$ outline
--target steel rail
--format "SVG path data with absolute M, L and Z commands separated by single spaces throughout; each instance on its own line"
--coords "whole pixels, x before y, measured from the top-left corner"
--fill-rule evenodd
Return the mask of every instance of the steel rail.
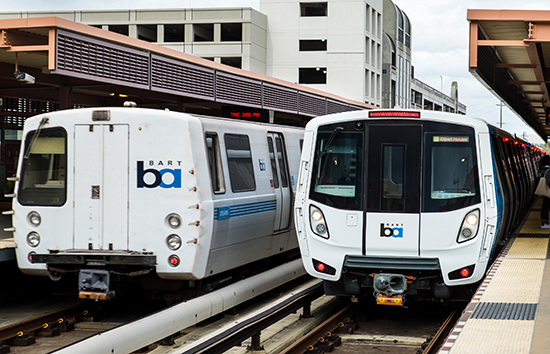
M 341 328 L 343 323 L 347 322 L 346 320 L 353 316 L 352 305 L 348 305 L 342 309 L 301 338 L 292 344 L 279 354 L 302 354 L 308 351 L 314 347 L 316 343 L 328 333 L 332 333 L 339 328 Z
M 300 288 L 262 308 L 206 336 L 184 347 L 170 353 L 173 354 L 214 354 L 223 352 L 237 345 L 246 339 L 251 337 L 287 316 L 293 313 L 300 308 L 309 305 L 311 302 L 324 294 L 321 280 L 314 279 L 310 281 L 305 285 Z
M 426 347 L 423 349 L 422 354 L 436 354 L 437 352 L 445 341 L 447 337 L 460 317 L 462 311 L 454 309 L 449 315 L 444 322 L 439 328 L 434 335 Z
M 85 312 L 90 310 L 91 305 L 87 301 L 87 303 L 78 304 L 64 309 L 58 310 L 39 316 L 15 323 L 11 325 L 0 328 L 0 342 L 19 337 L 25 334 L 44 328 L 46 324 L 49 326 L 53 325 L 63 318 L 70 318 L 85 314 Z
M 130 353 L 162 340 L 186 328 L 194 325 L 275 288 L 306 274 L 300 258 L 277 267 L 202 296 L 174 306 L 133 322 L 93 336 L 76 343 L 53 352 L 60 354 L 97 354 Z

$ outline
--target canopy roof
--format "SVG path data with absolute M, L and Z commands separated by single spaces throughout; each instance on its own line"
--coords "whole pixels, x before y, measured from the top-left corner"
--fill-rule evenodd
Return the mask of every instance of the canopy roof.
M 550 123 L 546 112 L 550 104 L 548 84 L 550 80 L 550 11 L 518 10 L 475 10 L 469 9 L 466 17 L 470 23 L 470 35 L 469 68 L 471 73 L 483 84 L 488 88 L 540 135 L 546 141 L 550 133 Z

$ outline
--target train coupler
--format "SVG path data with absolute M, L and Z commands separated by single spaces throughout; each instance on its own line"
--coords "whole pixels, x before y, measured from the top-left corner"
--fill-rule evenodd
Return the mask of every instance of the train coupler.
M 108 300 L 114 297 L 115 293 L 114 291 L 110 290 L 110 274 L 107 270 L 87 269 L 82 269 L 79 273 L 79 298 L 84 299 L 90 299 L 98 301 L 101 300 Z

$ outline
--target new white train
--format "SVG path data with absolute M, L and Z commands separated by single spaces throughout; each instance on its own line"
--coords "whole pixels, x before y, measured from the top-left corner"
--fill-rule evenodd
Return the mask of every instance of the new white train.
M 506 238 L 529 206 L 538 174 L 537 161 L 541 154 L 539 150 L 480 120 L 460 115 L 430 111 L 373 110 L 342 113 L 314 118 L 306 126 L 295 205 L 295 219 L 299 244 L 304 265 L 308 273 L 325 281 L 325 292 L 332 295 L 360 297 L 373 293 L 379 304 L 402 305 L 405 298 L 436 299 L 455 299 L 480 281 Z
M 13 222 L 17 261 L 22 273 L 57 278 L 67 273 L 77 273 L 81 298 L 110 298 L 116 293 L 118 284 L 130 279 L 142 278 L 146 287 L 163 287 L 172 280 L 197 280 L 224 273 L 229 270 L 293 250 L 299 255 L 292 217 L 293 189 L 298 170 L 303 128 L 281 126 L 157 110 L 122 107 L 68 110 L 39 115 L 26 120 L 13 203 Z

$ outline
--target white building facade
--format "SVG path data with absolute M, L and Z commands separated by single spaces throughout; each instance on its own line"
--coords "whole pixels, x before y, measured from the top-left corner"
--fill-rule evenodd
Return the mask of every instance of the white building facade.
M 260 0 L 260 11 L 267 15 L 268 22 L 266 74 L 275 77 L 313 87 L 355 100 L 381 106 L 382 37 L 383 38 L 382 0 L 341 0 L 337 1 L 271 0 Z
M 413 78 L 411 40 L 411 23 L 406 15 L 390 0 L 260 0 L 260 11 L 250 8 L 179 9 L 147 10 L 19 12 L 0 13 L 0 19 L 55 16 L 97 27 L 154 43 L 224 64 L 307 86 L 350 99 L 390 109 L 397 105 L 402 108 L 455 107 L 451 97 L 422 91 L 425 85 Z M 437 101 L 431 106 L 423 104 L 419 97 L 425 94 Z M 463 108 L 460 112 L 465 114 L 466 106 L 458 105 Z

